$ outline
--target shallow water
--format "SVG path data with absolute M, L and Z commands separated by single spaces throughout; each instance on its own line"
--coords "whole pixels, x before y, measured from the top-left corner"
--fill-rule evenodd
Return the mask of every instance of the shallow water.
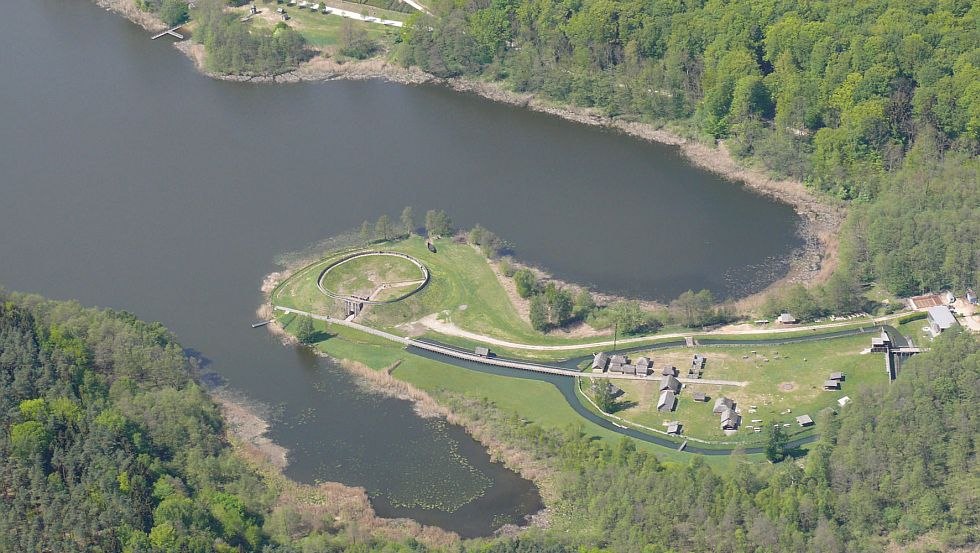
M 722 297 L 755 290 L 785 273 L 785 257 L 800 244 L 792 210 L 688 165 L 675 150 L 434 87 L 409 87 L 376 82 L 334 82 L 282 86 L 227 83 L 204 78 L 163 39 L 151 42 L 146 32 L 88 2 L 38 0 L 21 4 L 0 20 L 0 283 L 9 288 L 127 310 L 167 325 L 234 388 L 269 406 L 275 416 L 270 436 L 291 450 L 289 475 L 304 481 L 331 480 L 366 487 L 380 515 L 411 517 L 472 536 L 485 534 L 540 508 L 534 485 L 496 463 L 458 427 L 416 416 L 408 403 L 363 393 L 346 372 L 302 350 L 284 348 L 264 330 L 251 330 L 262 277 L 274 269 L 275 255 L 356 226 L 385 212 L 396 218 L 403 206 L 446 209 L 464 227 L 480 222 L 515 244 L 519 256 L 569 280 L 593 284 L 604 290 L 661 299 L 706 286 Z

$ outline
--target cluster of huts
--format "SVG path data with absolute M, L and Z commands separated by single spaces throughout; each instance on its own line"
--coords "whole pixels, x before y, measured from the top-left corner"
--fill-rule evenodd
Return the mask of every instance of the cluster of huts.
M 653 365 L 650 359 L 646 357 L 641 357 L 632 363 L 628 356 L 620 354 L 610 355 L 604 352 L 595 353 L 591 367 L 593 372 L 599 373 L 608 371 L 608 372 L 647 377 L 652 371 Z
M 654 373 L 654 363 L 647 357 L 641 357 L 632 362 L 628 356 L 620 354 L 611 355 L 604 352 L 595 353 L 591 367 L 592 371 L 598 373 L 607 372 L 646 377 Z M 660 385 L 660 395 L 658 399 L 657 410 L 663 412 L 670 412 L 675 410 L 677 403 L 677 397 L 681 390 L 681 383 L 678 379 L 680 372 L 674 365 L 664 364 L 659 373 L 661 378 Z M 706 358 L 700 354 L 694 354 L 687 375 L 692 378 L 701 378 L 705 364 Z M 694 394 L 695 401 L 706 401 L 706 397 L 703 392 L 698 392 Z
M 719 397 L 714 403 L 713 413 L 720 416 L 720 428 L 723 430 L 736 430 L 741 422 L 741 417 L 736 410 L 735 402 L 729 398 L 723 397 Z
M 829 378 L 825 381 L 823 385 L 823 389 L 829 391 L 837 391 L 841 389 L 841 384 L 845 379 L 844 373 L 840 372 L 834 372 L 829 375 Z

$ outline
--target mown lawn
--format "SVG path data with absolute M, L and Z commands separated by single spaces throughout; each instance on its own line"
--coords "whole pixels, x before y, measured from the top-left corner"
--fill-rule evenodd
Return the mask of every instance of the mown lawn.
M 686 384 L 678 398 L 677 410 L 669 413 L 657 412 L 656 407 L 659 396 L 659 378 L 652 378 L 650 382 L 622 381 L 614 382 L 626 392 L 619 400 L 622 409 L 614 413 L 628 420 L 654 428 L 662 429 L 665 422 L 677 420 L 682 423 L 684 435 L 710 440 L 739 441 L 761 441 L 770 424 L 791 424 L 785 429 L 793 434 L 801 431 L 795 420 L 796 416 L 807 414 L 816 420 L 819 410 L 829 407 L 838 408 L 837 399 L 844 396 L 854 398 L 861 386 L 886 379 L 883 356 L 879 354 L 861 354 L 870 344 L 871 334 L 805 343 L 787 344 L 776 346 L 712 346 L 697 349 L 707 357 L 703 379 L 749 382 L 745 387 L 704 384 Z M 715 399 L 722 396 L 734 399 L 742 413 L 742 425 L 735 435 L 728 436 L 720 429 L 718 416 L 711 413 Z M 666 364 L 675 364 L 684 378 L 694 350 L 686 347 L 649 352 L 657 373 Z M 823 391 L 822 384 L 832 372 L 844 372 L 846 376 L 840 391 Z M 695 402 L 692 397 L 694 391 L 704 391 L 711 399 L 705 403 Z M 757 427 L 762 430 L 757 434 L 752 427 Z

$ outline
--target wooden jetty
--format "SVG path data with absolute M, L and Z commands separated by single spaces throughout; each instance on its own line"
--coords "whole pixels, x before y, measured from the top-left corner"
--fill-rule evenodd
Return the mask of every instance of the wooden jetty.
M 678 447 L 677 451 L 683 451 L 686 447 L 688 443 L 688 440 L 686 440 Z
M 155 35 L 151 37 L 151 40 L 155 40 L 163 36 L 168 35 L 172 36 L 182 41 L 185 37 L 175 31 L 183 25 L 178 25 Z
M 258 322 L 251 324 L 251 328 L 257 328 L 265 326 L 273 322 L 273 319 L 269 319 L 271 320 L 267 320 Z

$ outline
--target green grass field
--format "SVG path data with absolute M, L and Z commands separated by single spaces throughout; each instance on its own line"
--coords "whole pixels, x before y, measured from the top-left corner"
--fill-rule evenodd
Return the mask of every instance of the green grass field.
M 622 436 L 598 426 L 580 417 L 568 404 L 560 392 L 549 383 L 532 380 L 503 377 L 465 369 L 413 355 L 392 343 L 372 335 L 348 328 L 314 321 L 315 328 L 325 333 L 326 339 L 313 346 L 333 358 L 354 360 L 376 370 L 386 369 L 399 362 L 392 375 L 434 395 L 455 394 L 478 399 L 486 398 L 505 414 L 512 414 L 546 428 L 561 429 L 573 425 L 589 436 L 612 442 L 621 440 Z M 665 462 L 689 463 L 691 455 L 638 440 L 637 447 L 649 451 Z M 723 471 L 732 470 L 741 464 L 758 462 L 762 457 L 755 456 L 706 456 L 706 462 Z M 294 315 L 279 315 L 279 319 L 288 332 L 294 329 L 298 318 Z
M 614 383 L 626 392 L 619 400 L 621 407 L 615 414 L 628 420 L 661 430 L 666 421 L 682 422 L 684 435 L 710 440 L 727 441 L 758 441 L 772 423 L 791 424 L 785 429 L 790 433 L 801 432 L 794 417 L 806 414 L 817 420 L 818 411 L 828 407 L 838 408 L 837 398 L 853 394 L 861 385 L 886 379 L 883 356 L 879 354 L 861 354 L 870 344 L 870 334 L 814 342 L 789 344 L 777 346 L 714 346 L 697 348 L 707 359 L 702 379 L 748 382 L 745 387 L 705 384 L 686 384 L 678 398 L 677 410 L 669 413 L 657 412 L 656 407 L 659 396 L 659 378 L 651 378 L 650 382 L 620 381 Z M 738 403 L 743 418 L 741 428 L 733 435 L 727 435 L 719 428 L 719 417 L 712 413 L 715 398 L 725 396 Z M 693 350 L 688 347 L 648 352 L 658 372 L 666 364 L 676 365 L 684 378 Z M 843 372 L 847 376 L 840 391 L 823 391 L 822 384 L 832 372 Z M 695 402 L 692 397 L 694 391 L 706 392 L 710 399 L 707 403 Z M 762 432 L 756 433 L 751 427 L 760 427 Z
M 259 2 L 257 6 L 265 17 L 254 17 L 251 21 L 251 25 L 270 27 L 281 21 L 275 14 L 276 8 L 280 7 L 286 10 L 290 18 L 287 24 L 303 35 L 311 46 L 322 49 L 329 49 L 341 45 L 345 24 L 363 30 L 370 39 L 382 42 L 390 42 L 399 30 L 376 23 L 347 19 L 335 15 L 325 14 L 282 4 L 271 2 Z M 409 14 L 361 4 L 337 1 L 331 3 L 336 7 L 357 13 L 361 13 L 385 19 L 404 21 Z M 245 15 L 247 12 L 247 6 L 235 10 Z
M 323 288 L 332 292 L 345 295 L 369 296 L 384 284 L 396 284 L 422 280 L 424 276 L 420 269 L 408 260 L 400 257 L 379 255 L 351 259 L 335 266 L 323 276 L 322 284 Z M 389 289 L 396 296 L 408 291 L 412 288 L 401 287 Z

